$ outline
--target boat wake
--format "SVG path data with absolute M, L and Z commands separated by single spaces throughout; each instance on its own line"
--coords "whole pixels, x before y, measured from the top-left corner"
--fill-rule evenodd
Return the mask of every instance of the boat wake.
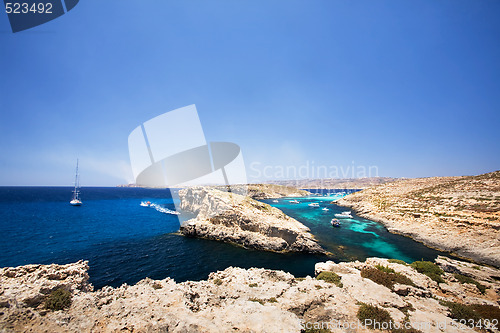
M 155 209 L 156 211 L 167 214 L 180 215 L 180 213 L 161 206 L 157 204 L 146 201 L 148 202 L 141 202 L 140 206 L 145 207 L 150 207 Z

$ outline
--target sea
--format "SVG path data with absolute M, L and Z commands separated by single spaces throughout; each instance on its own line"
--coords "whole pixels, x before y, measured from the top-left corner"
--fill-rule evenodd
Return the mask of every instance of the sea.
M 310 197 L 298 198 L 299 203 L 290 203 L 294 198 L 283 198 L 275 200 L 263 200 L 309 227 L 321 245 L 333 255 L 328 256 L 294 253 L 282 254 L 248 249 L 215 241 L 183 237 L 178 233 L 179 221 L 169 189 L 148 189 L 128 187 L 82 187 L 82 206 L 74 207 L 69 204 L 73 189 L 69 187 L 0 187 L 0 233 L 2 237 L 0 244 L 0 267 L 30 264 L 70 263 L 88 259 L 90 280 L 96 289 L 106 286 L 118 286 L 124 283 L 133 284 L 144 278 L 161 279 L 171 277 L 177 282 L 206 279 L 209 273 L 232 266 L 245 268 L 256 267 L 288 271 L 298 277 L 314 275 L 314 263 L 330 260 L 337 261 L 363 260 L 372 256 L 399 259 L 409 262 L 417 260 L 432 260 L 445 253 L 427 247 L 407 237 L 390 233 L 379 223 L 362 218 L 353 214 L 353 218 L 341 219 L 341 227 L 332 227 L 330 223 L 335 214 L 347 210 L 331 202 L 343 195 L 340 190 L 319 191 Z M 145 207 L 140 204 L 149 200 L 153 205 Z M 319 207 L 308 206 L 314 202 L 318 203 Z

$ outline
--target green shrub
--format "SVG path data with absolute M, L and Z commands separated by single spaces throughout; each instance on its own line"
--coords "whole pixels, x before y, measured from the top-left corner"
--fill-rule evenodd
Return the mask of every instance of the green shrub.
M 395 273 L 394 269 L 387 267 L 389 266 L 376 265 L 375 268 L 383 272 L 388 273 Z
M 56 311 L 68 308 L 71 304 L 72 300 L 72 296 L 71 293 L 67 290 L 62 288 L 58 288 L 60 289 L 53 290 L 47 297 L 45 301 L 45 308 L 47 309 Z
M 475 312 L 477 315 L 484 319 L 487 319 L 491 321 L 495 319 L 499 321 L 500 323 L 500 308 L 492 305 L 482 304 L 475 304 L 470 306 Z
M 263 305 L 265 304 L 265 300 L 257 298 L 250 298 L 249 301 L 261 303 L 259 304 Z
M 361 275 L 363 278 L 367 278 L 378 284 L 382 285 L 390 289 L 392 289 L 396 283 L 408 285 L 414 285 L 413 281 L 404 275 L 400 273 L 392 272 L 387 272 L 383 270 L 376 268 L 370 267 L 361 270 Z
M 224 282 L 220 279 L 218 278 L 216 279 L 214 279 L 213 283 L 216 285 L 220 285 Z
M 441 304 L 449 308 L 449 317 L 459 320 L 461 319 L 468 320 L 474 320 L 474 323 L 475 322 L 479 321 L 480 317 L 474 310 L 471 306 L 449 301 L 442 301 Z
M 316 278 L 316 279 L 321 280 L 323 280 L 327 282 L 332 283 L 339 287 L 343 287 L 343 285 L 341 281 L 341 277 L 335 273 L 334 272 L 324 271 L 323 270 Z
M 272 297 L 267 300 L 269 303 L 274 303 L 278 302 L 276 298 L 274 297 Z
M 391 322 L 393 322 L 392 318 L 387 310 L 369 304 L 361 303 L 357 313 L 357 318 L 365 325 L 372 328 L 376 327 L 375 323 L 387 325 Z
M 496 306 L 485 304 L 478 304 L 466 305 L 454 302 L 446 301 L 439 302 L 448 308 L 450 317 L 458 320 L 462 319 L 469 320 L 473 320 L 476 322 L 480 320 L 490 320 L 488 321 L 496 320 L 500 321 L 500 308 Z
M 459 282 L 463 284 L 466 283 L 474 284 L 482 294 L 484 294 L 486 290 L 486 286 L 482 284 L 470 277 L 460 274 L 454 274 L 454 276 Z
M 404 261 L 399 259 L 388 259 L 388 262 L 391 263 L 395 263 L 405 265 L 406 265 L 408 264 Z
M 439 283 L 443 283 L 445 281 L 441 278 L 444 273 L 444 272 L 439 266 L 431 262 L 427 261 L 416 261 L 411 264 L 411 266 L 418 272 L 424 274 L 431 278 L 433 280 Z
M 162 285 L 158 282 L 154 282 L 156 283 L 153 283 L 152 288 L 156 290 L 161 289 L 162 289 Z
M 256 283 L 252 283 L 248 285 L 250 286 L 248 287 L 253 287 L 251 288 L 256 287 L 259 285 Z

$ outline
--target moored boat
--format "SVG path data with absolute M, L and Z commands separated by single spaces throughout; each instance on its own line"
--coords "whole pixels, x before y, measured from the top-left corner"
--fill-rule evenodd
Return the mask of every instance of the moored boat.
M 335 214 L 335 217 L 340 218 L 352 218 L 351 211 L 343 211 L 345 212 Z
M 80 198 L 80 186 L 79 182 L 78 165 L 78 158 L 77 160 L 76 170 L 75 181 L 75 186 L 73 192 L 73 197 L 70 203 L 73 206 L 81 206 L 82 204 L 82 202 Z

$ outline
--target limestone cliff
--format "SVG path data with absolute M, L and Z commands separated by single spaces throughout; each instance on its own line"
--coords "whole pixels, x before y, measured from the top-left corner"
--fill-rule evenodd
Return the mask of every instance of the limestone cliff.
M 254 199 L 260 200 L 263 199 L 279 198 L 286 197 L 301 197 L 310 195 L 311 193 L 307 191 L 298 189 L 294 187 L 269 184 L 252 184 L 248 186 L 248 195 Z
M 181 233 L 187 236 L 198 237 L 222 241 L 237 244 L 249 248 L 279 252 L 295 252 L 324 253 L 325 251 L 319 246 L 307 227 L 293 218 L 289 217 L 279 210 L 269 205 L 241 195 L 225 192 L 215 188 L 205 187 L 182 189 L 179 194 L 181 202 L 181 209 L 193 213 L 196 217 L 183 223 L 180 229 Z
M 358 215 L 372 220 L 381 222 L 387 227 L 389 231 L 409 236 L 430 246 L 481 262 L 500 266 L 500 171 L 476 176 L 450 177 L 437 177 L 400 180 L 366 189 L 356 193 L 351 194 L 340 200 L 335 204 L 352 208 Z
M 328 262 L 316 264 L 316 273 L 333 272 L 335 279 L 322 280 L 322 276 L 299 278 L 285 272 L 257 268 L 245 269 L 230 267 L 223 271 L 211 273 L 207 280 L 178 283 L 169 278 L 155 281 L 147 278 L 132 286 L 125 284 L 118 288 L 107 287 L 94 291 L 87 281 L 87 262 L 64 265 L 32 265 L 0 269 L 0 332 L 234 332 L 287 332 L 296 333 L 319 322 L 334 325 L 354 324 L 353 329 L 346 330 L 330 325 L 331 332 L 374 332 L 358 323 L 357 313 L 364 304 L 376 306 L 390 315 L 386 319 L 400 325 L 408 323 L 419 329 L 406 332 L 476 332 L 466 326 L 459 330 L 452 320 L 453 313 L 444 301 L 468 304 L 482 316 L 491 320 L 498 317 L 500 311 L 498 307 L 500 270 L 441 257 L 436 262 L 443 269 L 442 282 L 438 283 L 410 266 L 385 259 L 371 258 L 363 262 L 339 263 Z M 71 304 L 60 310 L 49 310 L 46 305 L 53 291 L 61 289 L 69 290 Z M 392 286 L 365 273 L 371 271 L 407 277 Z M 462 280 L 467 275 L 469 280 Z

